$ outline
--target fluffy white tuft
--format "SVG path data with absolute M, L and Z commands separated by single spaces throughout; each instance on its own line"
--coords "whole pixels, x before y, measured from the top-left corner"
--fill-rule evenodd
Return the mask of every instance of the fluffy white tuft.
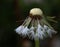
M 33 39 L 35 38 L 34 29 L 33 25 L 30 29 L 29 33 L 31 34 L 28 36 L 32 39 Z
M 38 27 L 36 33 L 37 31 L 36 36 L 37 34 L 38 38 L 43 39 L 43 36 L 46 34 L 44 34 L 42 26 L 38 24 Z
M 52 30 L 50 29 L 48 29 L 47 32 L 50 37 L 52 37 Z
M 44 29 L 46 33 L 47 31 L 48 35 L 48 36 L 52 37 L 52 33 L 53 34 L 57 32 L 55 31 L 54 30 L 49 28 L 48 26 L 44 25 Z
M 44 30 L 46 31 L 50 28 L 48 26 L 44 25 Z
M 23 29 L 24 29 L 24 26 L 20 25 L 22 26 L 20 26 L 15 29 L 16 33 L 21 34 Z
M 29 30 L 26 26 L 22 31 L 22 35 L 26 36 L 28 33 Z
M 51 29 L 47 25 L 44 25 L 44 27 L 42 27 L 40 24 L 37 25 L 37 28 L 34 27 L 32 25 L 31 28 L 28 28 L 27 26 L 25 27 L 21 25 L 21 26 L 18 27 L 18 28 L 15 29 L 16 33 L 20 34 L 25 37 L 27 35 L 29 38 L 31 38 L 31 39 L 35 39 L 35 38 L 43 39 L 43 38 L 48 36 L 52 37 L 52 34 L 57 32 L 52 29 Z M 36 30 L 36 32 L 34 32 Z M 46 34 L 46 33 L 48 33 Z M 47 35 L 48 34 L 48 35 Z

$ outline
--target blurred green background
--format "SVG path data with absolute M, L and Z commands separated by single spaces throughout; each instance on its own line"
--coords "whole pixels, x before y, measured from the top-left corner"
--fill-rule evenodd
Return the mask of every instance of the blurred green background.
M 29 10 L 35 7 L 40 8 L 43 10 L 44 14 L 44 15 L 49 16 L 55 16 L 56 18 L 55 19 L 58 23 L 49 22 L 51 23 L 51 24 L 55 29 L 56 30 L 58 31 L 58 37 L 60 33 L 60 0 L 35 0 L 37 1 L 33 0 L 1 0 L 0 3 L 1 4 L 0 7 L 0 12 L 1 10 L 0 15 L 0 47 L 16 47 L 17 42 L 18 38 L 16 33 L 15 33 L 14 29 L 21 24 L 26 17 L 27 15 L 28 17 L 29 11 Z

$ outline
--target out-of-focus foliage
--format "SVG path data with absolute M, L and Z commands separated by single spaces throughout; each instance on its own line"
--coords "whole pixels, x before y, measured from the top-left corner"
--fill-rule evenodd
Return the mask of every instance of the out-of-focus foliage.
M 0 11 L 1 15 L 0 13 L 0 47 L 15 47 L 16 45 L 15 46 L 17 38 L 16 34 L 14 30 L 15 29 L 17 25 L 16 21 L 16 17 L 18 20 L 17 15 L 19 18 L 23 19 L 27 18 L 25 17 L 29 15 L 29 11 L 31 8 L 38 7 L 42 9 L 44 13 L 44 15 L 49 16 L 47 15 L 51 16 L 55 16 L 56 17 L 55 20 L 59 23 L 56 23 L 50 22 L 53 27 L 58 31 L 58 34 L 60 34 L 59 30 L 60 32 L 60 0 L 43 0 L 43 2 L 42 3 L 38 3 L 34 2 L 28 4 L 28 2 L 26 3 L 24 3 L 24 0 L 3 0 L 0 2 L 1 5 L 0 6 L 1 13 Z M 18 11 L 18 14 L 16 14 L 17 12 L 15 11 Z M 15 2 L 17 1 L 17 3 Z M 17 6 L 18 6 L 18 7 L 17 8 Z M 18 16 L 18 15 L 19 15 L 20 16 Z M 20 23 L 19 22 L 19 24 L 20 24 Z
M 14 6 L 14 0 L 2 0 L 0 4 L 1 4 L 0 7 L 0 11 L 1 9 L 0 14 L 0 47 L 15 47 L 16 41 L 16 36 L 14 30 L 16 26 L 16 17 L 14 13 L 15 7 L 14 9 L 15 4 Z

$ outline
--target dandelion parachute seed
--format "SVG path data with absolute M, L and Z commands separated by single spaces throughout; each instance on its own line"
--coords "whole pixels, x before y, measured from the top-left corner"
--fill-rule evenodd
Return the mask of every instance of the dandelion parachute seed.
M 24 29 L 24 26 L 20 25 L 22 26 L 17 27 L 17 29 L 15 29 L 16 33 L 21 34 L 23 29 Z
M 26 26 L 22 31 L 22 35 L 26 36 L 28 33 L 29 30 Z
M 34 32 L 34 28 L 33 25 L 30 29 L 30 30 L 29 34 L 30 33 L 29 37 L 33 39 L 34 39 L 35 35 Z
M 30 36 L 28 37 L 34 39 L 38 37 L 40 39 L 44 39 L 42 38 L 46 37 L 46 32 L 48 35 L 48 36 L 52 37 L 52 34 L 56 33 L 54 29 L 52 28 L 51 27 L 46 21 L 44 18 L 44 16 L 42 10 L 38 8 L 32 8 L 34 9 L 30 10 L 29 17 L 25 20 L 23 24 L 16 29 L 15 28 L 16 33 L 21 34 L 24 36 L 22 37 L 26 36 Z

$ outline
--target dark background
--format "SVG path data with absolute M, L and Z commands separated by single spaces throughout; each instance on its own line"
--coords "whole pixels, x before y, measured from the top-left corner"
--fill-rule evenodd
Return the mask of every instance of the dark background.
M 15 33 L 14 29 L 22 23 L 26 17 L 27 15 L 28 17 L 29 11 L 29 10 L 35 7 L 40 8 L 43 10 L 44 14 L 44 15 L 49 16 L 55 16 L 56 17 L 55 20 L 59 23 L 55 23 L 51 22 L 50 23 L 55 29 L 55 31 L 56 29 L 58 33 L 57 34 L 58 38 L 60 35 L 60 0 L 40 0 L 36 1 L 30 0 L 32 1 L 28 0 L 30 1 L 26 0 L 1 0 L 0 3 L 0 47 L 16 47 L 17 41 L 18 41 L 18 37 L 16 36 L 19 36 Z

